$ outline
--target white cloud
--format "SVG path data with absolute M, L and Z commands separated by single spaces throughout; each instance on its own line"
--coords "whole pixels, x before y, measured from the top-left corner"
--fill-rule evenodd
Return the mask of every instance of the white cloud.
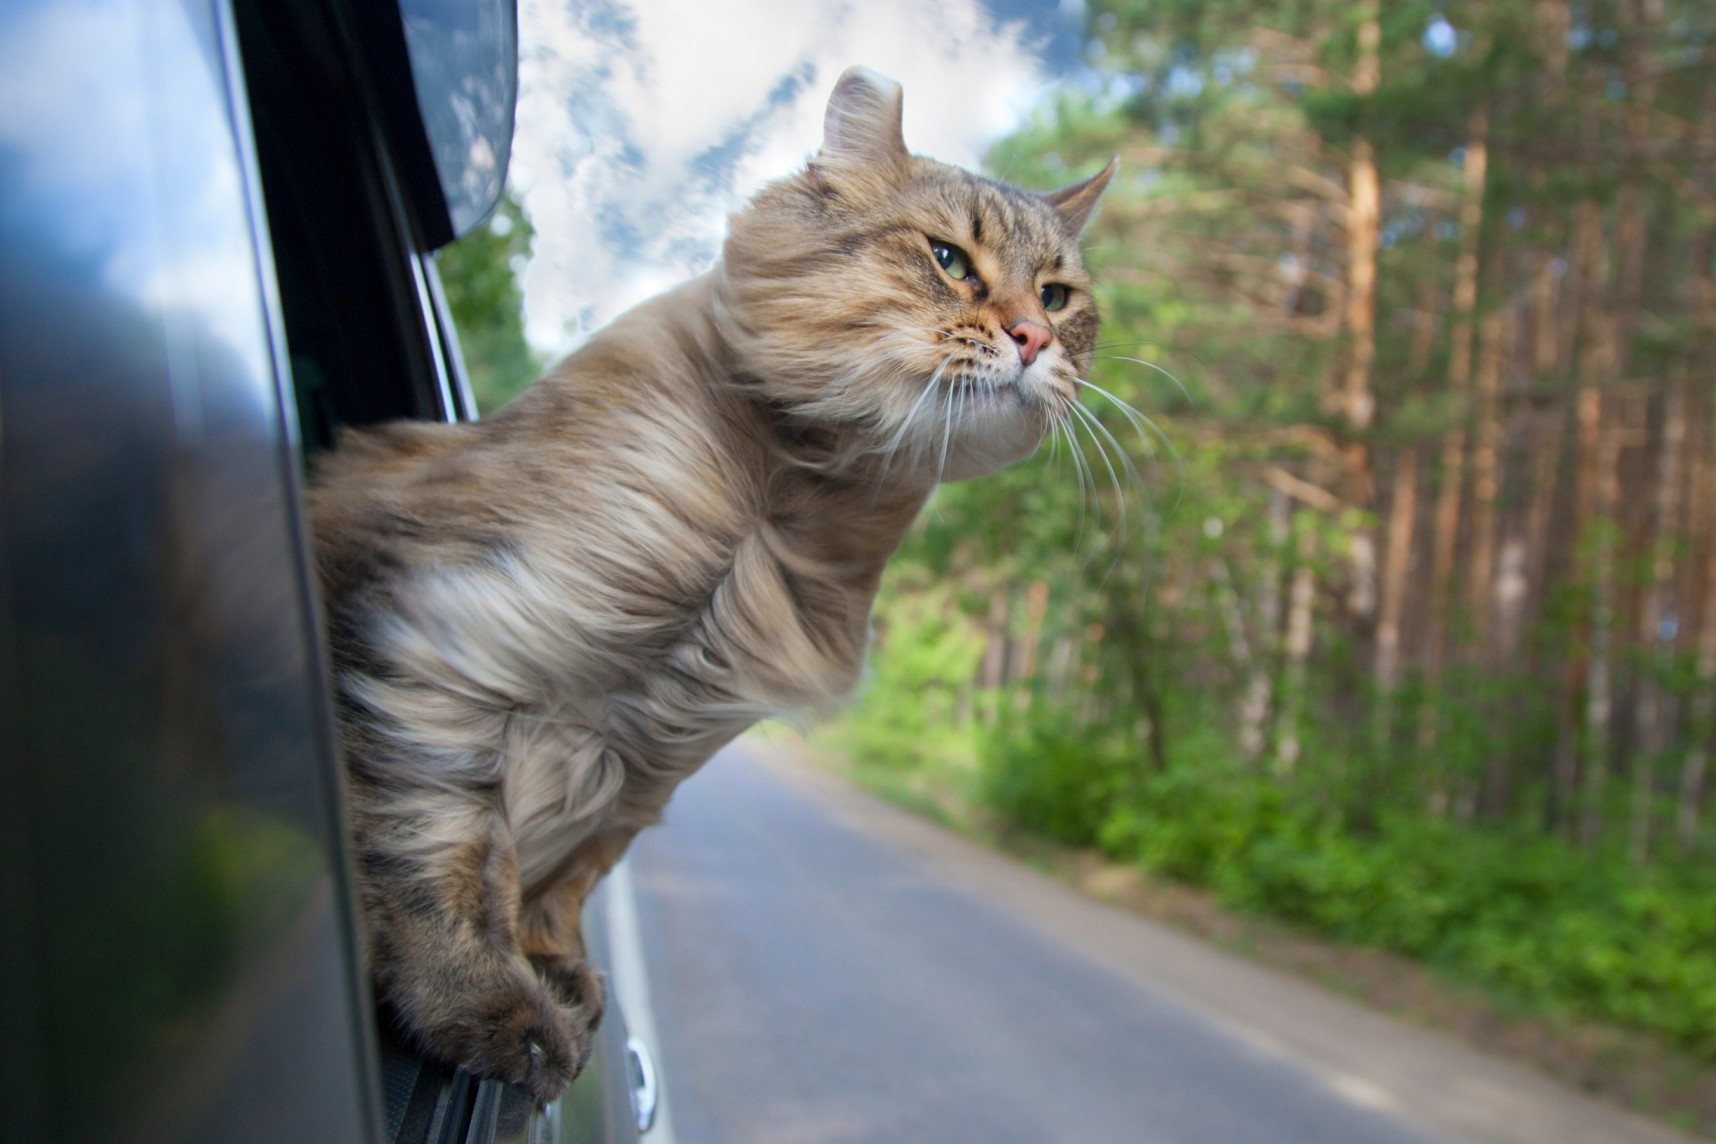
M 527 333 L 537 347 L 560 353 L 621 310 L 707 267 L 717 251 L 726 215 L 764 182 L 794 170 L 820 143 L 822 109 L 835 78 L 849 65 L 863 63 L 900 81 L 906 89 L 904 134 L 913 150 L 968 167 L 976 165 L 986 145 L 1019 124 L 1046 82 L 1025 28 L 996 22 L 976 0 L 948 0 L 932 6 L 917 0 L 758 0 L 717 4 L 702 0 L 522 0 L 521 92 L 512 174 L 537 231 L 536 253 L 525 275 Z

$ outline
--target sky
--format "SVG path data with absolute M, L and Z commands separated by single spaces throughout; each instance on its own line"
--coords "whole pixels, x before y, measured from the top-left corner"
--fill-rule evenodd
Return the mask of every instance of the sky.
M 714 0 L 520 0 L 520 96 L 510 177 L 538 234 L 524 277 L 526 335 L 538 352 L 558 357 L 619 312 L 709 267 L 718 253 L 725 217 L 763 183 L 797 169 L 818 147 L 827 95 L 845 67 L 861 63 L 901 82 L 905 88 L 904 133 L 913 151 L 974 168 L 990 143 L 1021 125 L 1078 56 L 1079 0 Z

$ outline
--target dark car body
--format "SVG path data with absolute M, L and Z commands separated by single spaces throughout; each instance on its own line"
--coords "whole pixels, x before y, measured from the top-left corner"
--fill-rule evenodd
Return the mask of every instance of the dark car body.
M 306 467 L 342 424 L 473 415 L 431 251 L 482 219 L 499 193 L 511 130 L 517 30 L 511 2 L 311 0 L 0 0 L 0 997 L 0 1140 L 13 1141 L 635 1140 L 621 1020 L 610 1017 L 597 1059 L 559 1108 L 535 1112 L 509 1089 L 416 1059 L 375 1016 L 352 898 L 320 615 L 299 492 Z

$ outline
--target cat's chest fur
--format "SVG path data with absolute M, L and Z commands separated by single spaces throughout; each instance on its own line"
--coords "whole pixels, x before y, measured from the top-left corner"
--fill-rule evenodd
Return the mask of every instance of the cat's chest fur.
M 410 430 L 366 460 L 361 447 L 318 482 L 315 517 L 331 611 L 358 652 L 337 663 L 344 698 L 406 747 L 387 765 L 437 771 L 433 778 L 491 788 L 512 830 L 522 886 L 547 878 L 580 840 L 609 825 L 641 826 L 655 820 L 675 787 L 721 746 L 761 717 L 830 703 L 849 691 L 861 667 L 872 600 L 881 569 L 922 495 L 879 497 L 873 483 L 830 478 L 797 464 L 763 411 L 717 377 L 673 375 L 671 361 L 632 369 L 628 385 L 597 392 L 551 383 L 492 422 L 472 427 Z
M 507 628 L 519 655 L 510 680 L 512 700 L 500 713 L 503 801 L 516 843 L 521 882 L 528 888 L 586 835 L 608 825 L 642 826 L 655 821 L 673 789 L 727 742 L 762 717 L 829 703 L 847 694 L 861 669 L 873 584 L 850 584 L 819 564 L 815 554 L 761 515 L 738 533 L 699 553 L 695 576 L 637 584 L 629 600 L 609 598 L 631 622 L 609 627 L 578 613 L 568 581 L 586 571 L 561 562 L 562 553 L 518 550 L 493 581 L 472 587 L 493 600 L 476 609 L 484 624 L 525 604 L 540 618 L 528 632 Z M 680 591 L 671 601 L 660 590 L 671 585 Z M 638 581 L 649 580 L 640 561 Z

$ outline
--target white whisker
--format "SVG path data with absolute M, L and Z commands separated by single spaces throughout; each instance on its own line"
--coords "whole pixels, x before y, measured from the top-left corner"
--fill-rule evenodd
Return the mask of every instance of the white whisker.
M 1102 444 L 1094 433 L 1090 433 L 1093 443 L 1097 447 L 1117 491 L 1117 497 L 1121 500 L 1115 538 L 1113 542 L 1117 554 L 1124 537 L 1124 499 L 1120 496 L 1117 476 Z M 1090 415 L 1086 410 L 1074 409 L 1080 425 L 1089 433 L 1088 419 Z M 1101 520 L 1100 501 L 1095 516 L 1097 530 L 1096 534 L 1100 543 L 1105 534 Z M 1087 568 L 1094 559 L 1101 543 L 1085 557 L 1083 568 Z M 1096 494 L 1094 474 L 1094 466 L 1091 467 L 1093 499 Z M 1086 461 L 1088 467 L 1088 455 Z
M 1184 460 L 1170 437 L 1150 418 L 1106 389 L 1082 378 L 1074 378 L 1075 383 L 1104 397 L 1119 410 L 1139 436 L 1145 455 L 1154 458 L 1154 452 L 1149 439 L 1151 433 L 1161 442 L 1175 462 L 1177 478 L 1176 507 L 1185 492 Z
M 1161 366 L 1143 359 L 1121 355 L 1093 355 L 1093 360 L 1112 360 L 1132 362 L 1154 370 L 1170 380 L 1177 388 L 1188 403 L 1192 404 L 1192 399 L 1188 389 L 1175 374 Z
M 890 470 L 893 458 L 898 450 L 913 420 L 924 401 L 936 388 L 947 366 L 945 362 L 933 372 L 919 396 L 910 408 L 894 437 L 884 451 L 883 465 L 876 482 L 875 496 L 879 498 L 882 484 Z
M 1095 413 L 1080 406 L 1095 427 L 1108 439 L 1141 487 L 1147 489 L 1148 483 L 1122 444 Z M 1149 422 L 1148 418 L 1104 390 L 1079 379 L 1074 380 L 1099 393 L 1113 401 L 1140 437 L 1146 453 L 1152 452 L 1148 438 L 1139 420 Z M 1174 449 L 1170 440 L 1167 447 Z M 1157 428 L 1150 422 L 1151 428 Z
M 1111 478 L 1111 483 L 1117 498 L 1117 544 L 1124 542 L 1127 509 L 1124 493 L 1115 467 L 1101 438 L 1096 434 L 1099 429 L 1112 440 L 1112 435 L 1096 421 L 1095 415 L 1081 406 L 1076 405 L 1070 408 L 1085 425 Z
M 1075 407 L 1092 434 L 1092 439 L 1097 445 L 1109 470 L 1119 503 L 1119 519 L 1114 540 L 1114 552 L 1113 557 L 1098 586 L 1104 585 L 1118 565 L 1128 537 L 1126 526 L 1127 508 L 1125 496 L 1114 465 L 1109 463 L 1106 450 L 1097 434 L 1107 438 L 1134 481 L 1138 483 L 1141 490 L 1147 490 L 1147 486 L 1141 473 L 1119 441 L 1091 410 Z M 1148 521 L 1147 498 L 1141 504 Z
M 1103 397 L 1116 407 L 1128 421 L 1134 430 L 1139 433 L 1146 452 L 1153 452 L 1145 426 L 1160 439 L 1169 450 L 1173 451 L 1174 445 L 1151 419 L 1133 406 L 1110 391 L 1084 378 L 1074 377 L 1074 383 Z
M 1066 435 L 1068 445 L 1068 453 L 1074 469 L 1079 493 L 1079 504 L 1078 521 L 1073 549 L 1075 558 L 1082 545 L 1086 516 L 1086 494 L 1087 482 L 1093 490 L 1095 482 L 1089 476 L 1088 461 L 1082 456 L 1073 431 L 1070 417 L 1057 423 L 1057 429 Z
M 944 416 L 944 430 L 940 456 L 937 469 L 935 484 L 940 485 L 945 472 L 952 427 L 954 387 L 949 387 L 946 404 L 946 412 Z

